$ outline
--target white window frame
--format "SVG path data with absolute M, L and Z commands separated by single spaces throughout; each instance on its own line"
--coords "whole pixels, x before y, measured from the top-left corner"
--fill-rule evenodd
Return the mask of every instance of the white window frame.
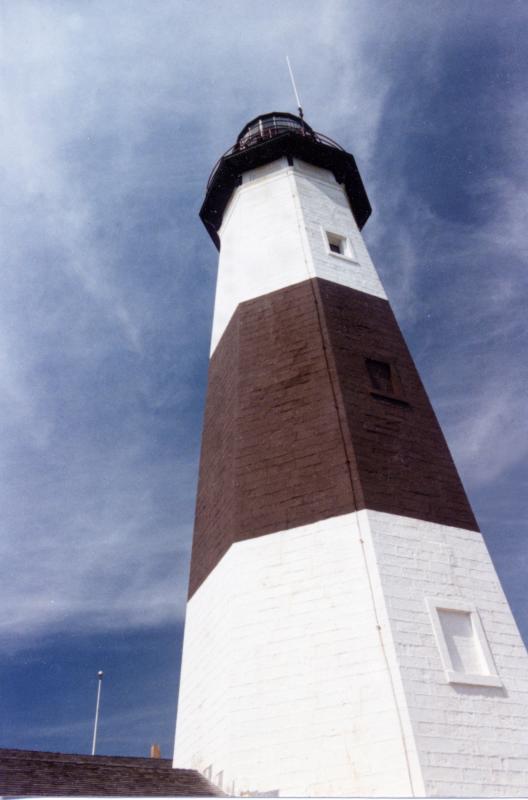
M 426 603 L 429 613 L 435 638 L 440 654 L 446 678 L 448 683 L 465 684 L 495 687 L 502 687 L 503 683 L 497 672 L 493 658 L 479 614 L 475 605 L 450 599 L 436 598 L 426 598 Z M 439 611 L 463 612 L 469 615 L 477 645 L 480 649 L 487 672 L 480 674 L 462 672 L 455 669 L 449 651 L 441 621 Z
M 331 231 L 321 227 L 322 233 L 327 254 L 333 257 L 344 260 L 348 262 L 359 263 L 352 244 L 348 236 L 332 231 Z M 336 253 L 330 249 L 330 237 L 336 239 L 343 243 L 343 252 Z

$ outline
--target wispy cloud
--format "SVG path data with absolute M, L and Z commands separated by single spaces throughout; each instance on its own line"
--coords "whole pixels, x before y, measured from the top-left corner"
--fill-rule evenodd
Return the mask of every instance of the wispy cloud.
M 136 459 L 140 454 L 124 448 L 114 459 L 105 454 L 107 462 L 104 468 L 97 453 L 81 459 L 76 456 L 61 475 L 65 483 L 62 491 L 42 477 L 40 485 L 27 492 L 27 503 L 35 503 L 35 509 L 22 507 L 23 514 L 4 529 L 1 546 L 3 563 L 11 567 L 2 580 L 3 603 L 10 609 L 0 625 L 0 638 L 7 649 L 23 646 L 45 634 L 67 629 L 90 631 L 157 626 L 175 620 L 182 615 L 186 591 L 191 521 L 178 522 L 157 502 L 171 487 L 166 485 L 169 477 L 178 481 L 182 492 L 192 492 L 195 467 L 193 461 L 171 459 L 167 464 L 150 466 Z

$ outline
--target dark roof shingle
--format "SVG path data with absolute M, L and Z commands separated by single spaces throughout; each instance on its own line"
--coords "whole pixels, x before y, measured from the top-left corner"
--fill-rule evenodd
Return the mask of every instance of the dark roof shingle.
M 225 796 L 222 792 L 203 777 L 198 771 L 187 769 L 173 769 L 169 759 L 160 759 L 114 756 L 95 756 L 8 749 L 0 749 L 0 795 L 20 795 L 117 796 L 193 796 L 212 797 Z

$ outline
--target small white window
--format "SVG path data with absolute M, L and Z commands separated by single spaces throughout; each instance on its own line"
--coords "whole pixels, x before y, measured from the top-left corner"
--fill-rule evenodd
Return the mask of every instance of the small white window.
M 327 236 L 329 248 L 331 252 L 340 254 L 345 256 L 346 238 L 327 232 Z
M 215 783 L 218 788 L 221 789 L 223 788 L 223 780 L 224 774 L 223 770 L 219 772 L 218 771 L 216 778 Z
M 497 674 L 493 659 L 476 606 L 445 600 L 427 598 L 427 603 L 435 636 L 448 682 L 490 686 L 503 686 L 502 682 Z
M 203 774 L 206 779 L 210 781 L 212 780 L 212 773 L 213 767 L 211 763 L 203 772 Z
M 333 232 L 325 231 L 324 233 L 326 241 L 327 252 L 344 258 L 350 260 L 356 260 L 355 254 L 348 238 Z

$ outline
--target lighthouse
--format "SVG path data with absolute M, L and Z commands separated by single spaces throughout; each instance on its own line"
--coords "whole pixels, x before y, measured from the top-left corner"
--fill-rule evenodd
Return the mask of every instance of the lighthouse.
M 528 792 L 528 657 L 437 420 L 360 232 L 372 210 L 353 156 L 293 114 L 269 112 L 249 122 L 212 172 L 200 218 L 220 251 L 181 674 L 174 767 L 197 769 L 226 793 L 247 796 L 525 796 Z

